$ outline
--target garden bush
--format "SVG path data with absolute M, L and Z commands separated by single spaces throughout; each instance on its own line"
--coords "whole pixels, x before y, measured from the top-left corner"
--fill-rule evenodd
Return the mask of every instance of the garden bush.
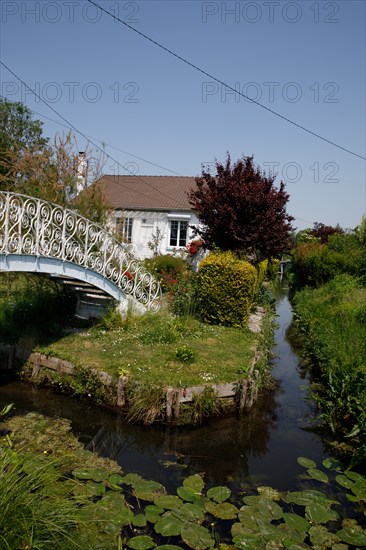
M 201 262 L 197 275 L 197 290 L 196 301 L 197 313 L 204 322 L 229 326 L 245 326 L 248 318 L 255 294 L 257 282 L 257 271 L 252 265 L 245 261 L 239 259 L 231 252 L 212 253 Z
M 294 282 L 295 287 L 309 286 L 316 287 L 322 285 L 341 273 L 345 273 L 366 279 L 366 248 L 358 239 L 355 235 L 347 234 L 334 234 L 329 239 L 328 244 L 322 244 L 318 242 L 311 242 L 299 244 L 293 251 L 293 256 L 294 264 L 292 269 Z
M 257 294 L 260 288 L 261 288 L 262 284 L 266 277 L 267 273 L 268 263 L 268 259 L 266 259 L 262 261 L 257 265 L 257 277 L 256 292 Z
M 191 271 L 187 271 L 179 276 L 172 282 L 169 295 L 169 300 L 173 313 L 179 316 L 194 315 L 196 310 L 196 274 Z
M 278 278 L 278 274 L 280 269 L 280 260 L 276 258 L 271 258 L 268 262 L 266 278 L 269 280 L 275 280 Z
M 151 258 L 146 259 L 144 262 L 146 268 L 157 277 L 162 287 L 163 292 L 169 291 L 178 278 L 185 273 L 186 273 L 189 267 L 186 261 L 182 257 L 166 254 L 168 255 L 157 255 Z

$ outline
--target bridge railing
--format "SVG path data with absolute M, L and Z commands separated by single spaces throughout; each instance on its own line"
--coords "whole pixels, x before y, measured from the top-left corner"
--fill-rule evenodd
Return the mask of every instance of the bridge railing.
M 149 309 L 155 310 L 159 309 L 161 294 L 160 284 L 150 273 L 143 268 L 132 252 L 130 245 L 121 243 L 99 225 L 81 216 L 74 211 L 40 199 L 10 192 L 0 192 L 0 254 L 15 254 L 54 258 L 73 263 L 99 273 L 127 294 L 131 295 Z

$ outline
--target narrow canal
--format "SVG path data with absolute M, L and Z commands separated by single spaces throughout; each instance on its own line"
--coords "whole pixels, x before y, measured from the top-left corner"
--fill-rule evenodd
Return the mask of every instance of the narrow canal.
M 0 387 L 0 407 L 12 401 L 19 413 L 35 410 L 50 416 L 60 416 L 71 420 L 74 431 L 87 448 L 117 461 L 126 473 L 134 472 L 164 484 L 168 490 L 174 490 L 180 483 L 181 478 L 197 472 L 204 473 L 207 482 L 217 484 L 226 483 L 238 488 L 250 484 L 267 484 L 282 490 L 291 490 L 297 487 L 297 475 L 304 471 L 296 462 L 297 456 L 305 456 L 319 463 L 327 455 L 319 435 L 310 430 L 312 405 L 306 398 L 306 388 L 309 384 L 307 373 L 301 369 L 299 357 L 285 335 L 293 317 L 287 295 L 283 292 L 277 299 L 278 327 L 275 332 L 276 347 L 272 373 L 276 383 L 276 388 L 263 394 L 252 410 L 241 418 L 222 418 L 198 428 L 182 428 L 140 427 L 126 424 L 120 416 L 104 411 L 89 403 L 56 394 L 50 390 L 37 388 L 17 382 L 5 384 Z

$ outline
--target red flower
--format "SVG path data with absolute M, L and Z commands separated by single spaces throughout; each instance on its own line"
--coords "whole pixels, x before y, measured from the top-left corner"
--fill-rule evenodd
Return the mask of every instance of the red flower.
M 193 256 L 196 254 L 203 244 L 201 239 L 197 239 L 189 242 L 186 248 L 187 253 Z

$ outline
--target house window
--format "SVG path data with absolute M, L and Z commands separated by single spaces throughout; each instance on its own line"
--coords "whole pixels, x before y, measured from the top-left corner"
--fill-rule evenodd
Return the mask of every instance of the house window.
M 132 241 L 133 218 L 127 218 L 121 217 L 116 219 L 116 230 L 118 235 L 124 242 L 131 243 Z
M 184 247 L 187 243 L 188 223 L 187 221 L 172 220 L 170 223 L 170 247 Z

